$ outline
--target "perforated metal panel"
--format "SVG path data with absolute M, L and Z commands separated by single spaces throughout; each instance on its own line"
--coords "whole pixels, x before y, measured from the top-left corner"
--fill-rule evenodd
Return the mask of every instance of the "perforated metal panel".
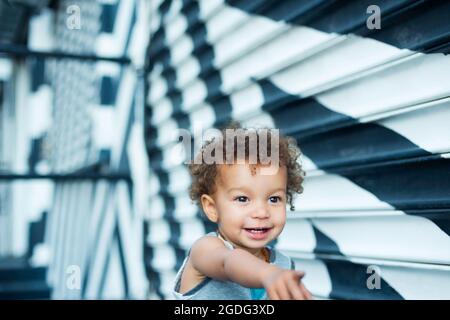
M 204 0 L 200 1 L 152 1 L 151 39 L 147 53 L 148 69 L 146 111 L 146 139 L 151 171 L 147 233 L 147 266 L 151 280 L 160 296 L 169 299 L 174 275 L 192 242 L 212 227 L 200 218 L 200 212 L 189 200 L 187 191 L 190 181 L 186 167 L 173 161 L 174 133 L 179 127 L 192 131 L 224 124 L 231 119 L 239 119 L 247 125 L 269 125 L 295 137 L 304 155 L 303 163 L 307 173 L 303 194 L 296 199 L 296 213 L 289 213 L 288 222 L 276 246 L 296 259 L 296 267 L 306 271 L 305 284 L 316 297 L 346 299 L 393 299 L 450 298 L 450 99 L 450 59 L 448 55 L 450 28 L 450 6 L 448 2 L 432 1 L 239 1 Z M 381 29 L 370 29 L 366 26 L 368 5 L 378 5 L 381 10 Z M 370 278 L 375 273 L 381 276 L 380 288 L 370 289 Z

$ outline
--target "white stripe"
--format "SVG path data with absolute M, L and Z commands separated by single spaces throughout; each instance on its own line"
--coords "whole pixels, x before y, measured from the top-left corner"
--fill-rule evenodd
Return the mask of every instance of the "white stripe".
M 120 75 L 120 71 L 121 67 L 119 64 L 107 61 L 98 61 L 94 66 L 96 75 L 100 76 L 99 77 L 103 76 L 107 76 L 116 78 Z
M 243 55 L 249 50 L 263 43 L 267 38 L 271 38 L 273 34 L 278 36 L 281 32 L 286 31 L 286 25 L 283 23 L 276 23 L 264 17 L 251 17 L 253 18 L 247 19 L 245 23 L 241 25 L 219 41 L 214 43 L 215 53 L 215 60 L 216 66 L 223 66 L 225 61 L 229 61 L 237 56 L 237 52 Z M 245 42 L 241 40 L 245 38 Z
M 152 246 L 161 245 L 167 243 L 170 238 L 170 229 L 169 225 L 167 221 L 160 219 L 162 220 L 154 220 L 150 221 L 149 226 L 149 230 L 146 242 Z
M 182 1 L 180 0 L 173 0 L 172 2 L 171 0 L 170 6 L 164 17 L 165 23 L 170 22 L 170 24 L 172 24 L 174 20 L 173 18 L 179 13 L 183 5 Z
M 313 229 L 311 223 L 305 219 L 300 220 L 288 220 L 282 232 L 278 238 L 277 248 L 281 250 L 298 251 L 309 252 L 313 252 L 316 245 L 316 241 Z M 287 212 L 287 216 L 289 216 L 291 212 Z
M 159 275 L 161 283 L 160 288 L 159 288 L 161 291 L 164 297 L 164 299 L 173 300 L 174 300 L 174 298 L 172 294 L 172 290 L 174 285 L 174 281 L 176 276 L 176 273 L 172 271 L 165 270 L 161 272 L 160 271 Z
M 291 66 L 296 61 L 305 59 L 318 49 L 334 43 L 332 40 L 338 37 L 336 35 L 323 33 L 306 27 L 291 28 L 281 27 L 278 24 L 278 29 L 264 38 L 259 40 L 260 42 L 265 41 L 260 47 L 250 47 L 250 52 L 234 52 L 232 58 L 236 60 L 229 64 L 230 58 L 226 59 L 221 57 L 223 51 L 227 53 L 226 46 L 221 46 L 221 43 L 215 45 L 215 50 L 217 57 L 217 65 L 221 67 L 221 72 L 224 90 L 230 92 L 235 90 L 240 87 L 251 77 L 258 78 L 262 78 L 273 73 L 287 66 Z
M 93 211 L 92 212 L 93 206 L 92 205 L 95 201 L 94 197 L 94 193 L 96 186 L 94 182 L 87 182 L 83 183 L 84 187 L 84 199 L 87 199 L 83 203 L 80 209 L 78 219 L 79 223 L 78 227 L 78 231 L 76 235 L 76 241 L 74 245 L 76 249 L 76 263 L 80 266 L 81 274 L 81 281 L 84 277 L 88 271 L 86 265 L 87 260 L 89 255 L 89 251 L 90 243 L 88 242 L 90 238 L 90 234 L 89 234 L 91 222 Z M 77 298 L 81 298 L 81 291 L 77 290 L 75 293 Z M 83 282 L 80 283 L 83 285 Z
M 342 253 L 348 256 L 365 257 L 376 259 L 398 260 L 403 261 L 450 264 L 450 237 L 432 222 L 425 218 L 416 216 L 404 215 L 402 216 L 385 216 L 379 217 L 375 216 L 357 217 L 344 217 L 312 219 L 315 226 L 326 235 L 335 241 Z M 304 221 L 289 221 L 289 224 L 298 225 L 303 225 Z
M 346 178 L 337 175 L 329 174 L 312 177 L 307 175 L 304 182 L 304 192 L 295 198 L 294 205 L 299 212 L 319 210 L 359 210 L 392 209 L 392 206 L 380 200 L 368 191 L 358 186 Z
M 90 280 L 86 289 L 86 299 L 93 299 L 97 297 L 100 282 L 108 253 L 113 236 L 114 226 L 116 217 L 115 210 L 116 211 L 114 198 L 116 194 L 115 192 L 110 192 L 107 198 L 107 203 L 102 224 L 98 231 L 99 238 L 97 246 L 97 251 L 92 253 L 95 259 L 92 259 L 92 267 L 89 276 Z
M 175 201 L 175 208 L 173 214 L 175 218 L 179 221 L 189 221 L 197 216 L 195 215 L 199 209 L 190 199 L 186 191 L 184 194 L 177 195 L 174 199 Z M 153 196 L 149 198 L 149 213 L 145 218 L 151 221 L 162 219 L 165 212 L 164 202 L 160 196 Z
M 69 264 L 70 266 L 70 260 L 68 259 L 70 255 L 71 245 L 70 241 L 73 233 L 73 228 L 74 218 L 76 218 L 78 203 L 74 201 L 78 198 L 78 192 L 79 188 L 76 183 L 71 182 L 68 186 L 68 192 L 67 199 L 65 203 L 66 206 L 65 211 L 66 211 L 65 215 L 64 224 L 62 225 L 63 233 L 60 240 L 60 254 L 58 258 L 58 264 L 56 270 L 57 283 L 54 289 L 54 294 L 56 298 L 63 298 L 66 290 L 66 271 Z
M 172 65 L 176 65 L 180 63 L 184 59 L 193 51 L 194 47 L 194 46 L 193 42 L 189 36 L 185 35 L 183 35 L 177 42 L 176 44 L 170 47 L 170 49 L 171 57 L 170 55 Z
M 111 245 L 110 254 L 110 258 L 109 263 L 106 269 L 105 284 L 103 290 L 98 298 L 105 299 L 122 299 L 125 295 L 125 288 L 124 284 L 122 280 L 122 268 L 120 260 L 119 249 L 118 244 L 116 239 Z
M 61 281 L 59 274 L 60 270 L 60 266 L 62 261 L 62 253 L 63 248 L 61 239 L 63 239 L 65 234 L 65 226 L 67 225 L 68 209 L 67 203 L 70 198 L 71 186 L 68 182 L 61 185 L 61 199 L 60 206 L 59 210 L 53 213 L 58 215 L 55 240 L 53 249 L 54 255 L 53 253 L 52 261 L 49 266 L 50 283 L 55 289 L 52 293 L 52 298 L 58 298 L 56 288 L 59 288 Z
M 207 31 L 207 41 L 210 43 L 214 43 L 218 41 L 218 39 L 232 30 L 241 23 L 245 22 L 248 18 L 247 14 L 238 9 L 231 8 L 228 6 L 226 6 L 216 13 L 209 20 L 205 22 L 205 26 Z M 204 3 L 207 1 L 202 1 L 200 4 L 200 11 L 204 11 Z
M 207 21 L 212 15 L 217 13 L 220 7 L 224 5 L 224 0 L 198 0 L 199 4 L 199 19 L 205 21 Z
M 118 218 L 119 234 L 122 241 L 122 246 L 126 269 L 125 275 L 128 280 L 129 292 L 130 298 L 138 299 L 139 298 L 143 298 L 147 289 L 146 282 L 146 277 L 144 267 L 141 260 L 141 244 L 143 243 L 142 228 L 142 222 L 139 215 L 133 215 L 129 198 L 128 187 L 124 181 L 117 184 L 117 197 L 116 197 L 118 212 Z
M 111 161 L 113 166 L 117 167 L 119 163 L 122 152 L 126 132 L 126 128 L 131 110 L 133 97 L 135 95 L 136 81 L 137 80 L 131 68 L 126 68 L 123 76 L 121 80 L 119 85 L 119 89 L 117 93 L 116 108 L 116 118 L 114 123 L 116 130 L 112 134 L 116 143 L 113 145 L 112 152 L 112 159 Z
M 408 139 L 421 148 L 429 152 L 435 153 L 446 152 L 450 151 L 450 101 L 446 101 L 434 103 L 432 105 L 413 111 L 405 113 L 379 121 L 378 123 L 400 134 Z M 421 130 L 418 128 L 426 128 L 426 130 Z
M 417 54 L 404 62 L 385 69 L 370 76 L 337 88 L 316 96 L 317 100 L 331 110 L 356 118 L 390 110 L 398 109 L 402 107 L 448 96 L 450 93 L 450 85 L 446 80 L 447 76 L 450 71 L 450 58 L 447 56 L 436 54 L 427 55 Z
M 264 103 L 264 98 L 262 90 L 260 86 L 256 84 L 253 84 L 249 86 L 248 85 L 247 90 L 240 91 L 233 93 L 229 96 L 232 104 L 232 117 L 235 119 L 241 119 L 243 115 L 251 113 L 256 114 L 261 114 L 261 107 Z
M 390 267 L 381 267 L 381 275 L 386 282 L 387 282 L 406 299 L 434 299 L 445 300 L 450 299 L 450 292 L 448 289 L 450 286 L 450 282 L 449 271 L 442 271 L 438 270 L 431 272 L 428 270 L 415 269 L 415 270 Z
M 144 130 L 142 124 L 138 123 L 135 123 L 131 130 L 129 143 L 127 149 L 128 158 L 134 160 L 130 162 L 130 170 L 134 188 L 133 197 L 133 212 L 138 216 L 142 217 L 148 208 L 148 201 L 147 197 L 148 191 L 148 181 L 150 174 L 150 166 L 146 150 L 144 138 Z
M 47 278 L 49 285 L 53 285 L 56 277 L 55 267 L 56 267 L 58 247 L 59 241 L 59 235 L 61 231 L 62 227 L 61 221 L 62 221 L 64 209 L 63 208 L 66 191 L 66 185 L 63 183 L 57 183 L 55 186 L 55 198 L 52 209 L 49 213 L 50 223 L 48 228 L 46 234 L 48 234 L 48 242 L 50 249 L 50 262 L 48 267 Z
M 151 262 L 152 267 L 159 272 L 173 270 L 176 263 L 176 258 L 174 250 L 171 246 L 163 244 L 165 245 L 153 246 L 153 258 Z
M 310 291 L 313 296 L 328 297 L 332 289 L 332 284 L 327 267 L 322 261 L 318 260 L 305 259 L 295 258 L 294 261 L 295 262 L 296 270 L 305 271 L 305 276 L 301 279 L 307 289 Z
M 203 225 L 199 219 L 193 219 L 188 222 L 180 224 L 181 234 L 179 241 L 181 247 L 187 251 L 188 250 L 189 250 L 193 243 L 205 234 L 205 230 L 203 226 Z
M 12 64 L 10 59 L 4 58 L 0 58 L 0 80 L 7 80 L 11 77 L 12 71 Z
M 336 82 L 336 80 L 348 77 L 353 74 L 359 74 L 363 71 L 413 53 L 407 50 L 402 50 L 384 43 L 370 39 L 353 36 L 345 36 L 345 41 L 341 41 L 331 48 L 318 53 L 305 60 L 302 60 L 295 64 L 290 64 L 288 68 L 284 69 L 270 77 L 274 83 L 288 93 L 308 96 L 326 84 Z M 373 52 L 377 52 L 376 56 Z
M 115 121 L 116 123 L 116 111 L 112 108 L 106 108 L 103 106 L 98 106 L 92 105 L 89 111 L 93 126 L 92 131 L 92 141 L 94 145 L 98 150 L 103 149 L 110 149 L 114 143 L 113 139 L 114 137 L 113 132 L 117 131 L 116 130 Z
M 177 65 L 176 72 L 177 77 L 176 78 L 177 87 L 181 88 L 184 86 L 195 77 L 199 74 L 201 70 L 200 65 L 197 59 L 191 56 L 190 56 L 182 63 L 183 64 Z
M 191 132 L 195 135 L 196 133 L 200 133 L 204 130 L 211 128 L 213 126 L 215 119 L 215 114 L 214 110 L 212 106 L 208 104 L 203 104 L 201 107 L 189 113 L 189 117 L 191 128 Z
M 149 198 L 149 207 L 145 217 L 146 219 L 150 220 L 162 218 L 164 211 L 164 204 L 163 200 L 161 196 L 154 196 Z
M 175 18 L 170 21 L 170 23 L 166 23 L 164 27 L 165 27 L 166 42 L 170 44 L 180 37 L 182 33 L 186 30 L 187 26 L 187 21 L 185 17 L 181 15 L 177 15 Z M 177 5 L 181 1 L 176 1 Z
M 201 80 L 200 79 L 198 80 L 194 80 L 196 81 L 190 83 L 188 87 L 183 89 L 182 93 L 183 103 L 186 109 L 192 109 L 193 106 L 197 106 L 199 101 L 203 101 L 203 99 L 207 97 L 208 90 L 205 83 Z
M 111 34 L 107 33 L 99 34 L 97 38 L 96 38 L 95 49 L 96 54 L 100 56 L 105 56 L 114 57 L 123 56 L 125 49 L 126 42 L 131 25 L 134 7 L 135 5 L 135 0 L 129 1 L 121 1 L 118 3 L 117 14 L 114 25 L 113 33 Z
M 32 16 L 30 20 L 28 40 L 28 46 L 30 50 L 45 51 L 51 51 L 55 48 L 54 30 L 54 26 L 55 16 L 54 11 L 49 8 L 42 8 L 38 15 Z

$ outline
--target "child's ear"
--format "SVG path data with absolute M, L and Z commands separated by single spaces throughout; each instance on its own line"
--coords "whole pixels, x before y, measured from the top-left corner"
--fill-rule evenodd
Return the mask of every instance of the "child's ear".
M 218 216 L 216 208 L 214 199 L 210 196 L 204 193 L 201 197 L 201 202 L 203 210 L 208 218 L 211 222 L 217 223 L 218 219 Z

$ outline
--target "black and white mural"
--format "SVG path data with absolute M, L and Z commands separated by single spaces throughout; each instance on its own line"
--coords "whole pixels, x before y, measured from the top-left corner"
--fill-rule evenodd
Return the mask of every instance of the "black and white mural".
M 151 167 L 149 205 L 146 234 L 147 267 L 156 291 L 161 298 L 168 298 L 173 277 L 191 243 L 210 228 L 201 218 L 197 208 L 189 202 L 187 192 L 189 178 L 183 165 L 173 162 L 171 149 L 175 148 L 171 133 L 179 128 L 194 131 L 222 125 L 232 118 L 247 124 L 276 127 L 295 137 L 304 154 L 302 162 L 307 172 L 304 193 L 296 199 L 296 212 L 290 213 L 286 227 L 276 246 L 295 258 L 297 267 L 306 271 L 305 284 L 317 298 L 346 299 L 448 299 L 450 290 L 450 226 L 449 222 L 450 180 L 450 121 L 448 36 L 450 31 L 449 4 L 445 2 L 401 1 L 238 1 L 205 0 L 201 1 L 152 1 L 151 37 L 147 54 L 148 70 L 145 118 L 147 150 Z M 372 279 L 380 276 L 378 284 Z
M 270 126 L 296 138 L 303 153 L 302 164 L 306 171 L 304 193 L 296 198 L 295 212 L 289 212 L 287 224 L 275 246 L 294 258 L 298 269 L 306 271 L 305 284 L 317 299 L 450 299 L 450 55 L 450 4 L 444 1 L 379 0 L 375 1 L 169 0 L 63 0 L 34 2 L 41 5 L 31 10 L 22 0 L 10 5 L 0 1 L 0 52 L 0 75 L 0 298 L 89 299 L 170 299 L 174 277 L 193 241 L 214 228 L 187 196 L 190 178 L 182 159 L 176 133 L 182 128 L 194 134 L 236 119 L 249 126 Z M 28 22 L 26 32 L 7 38 L 6 17 L 15 15 Z
M 60 52 L 73 58 L 32 54 L 14 59 L 6 57 L 1 62 L 6 85 L 11 87 L 4 91 L 11 99 L 3 101 L 1 111 L 2 135 L 1 154 L 5 172 L 13 172 L 18 179 L 0 180 L 2 224 L 0 228 L 2 252 L 0 259 L 0 298 L 104 299 L 143 299 L 147 297 L 149 285 L 143 261 L 145 197 L 142 191 L 147 183 L 148 162 L 146 157 L 143 130 L 143 84 L 141 72 L 148 40 L 149 1 L 115 1 L 65 0 L 52 2 L 30 17 L 27 49 L 37 52 Z M 41 281 L 40 287 L 34 286 L 36 278 Z M 12 4 L 9 9 L 19 8 L 19 4 Z

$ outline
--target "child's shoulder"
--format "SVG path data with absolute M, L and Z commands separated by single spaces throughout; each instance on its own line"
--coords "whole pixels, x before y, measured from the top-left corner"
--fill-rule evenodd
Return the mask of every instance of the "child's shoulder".
M 194 251 L 202 251 L 215 249 L 219 248 L 224 247 L 226 246 L 222 240 L 213 232 L 207 233 L 209 234 L 204 235 L 198 239 L 192 244 L 191 249 L 191 253 Z

